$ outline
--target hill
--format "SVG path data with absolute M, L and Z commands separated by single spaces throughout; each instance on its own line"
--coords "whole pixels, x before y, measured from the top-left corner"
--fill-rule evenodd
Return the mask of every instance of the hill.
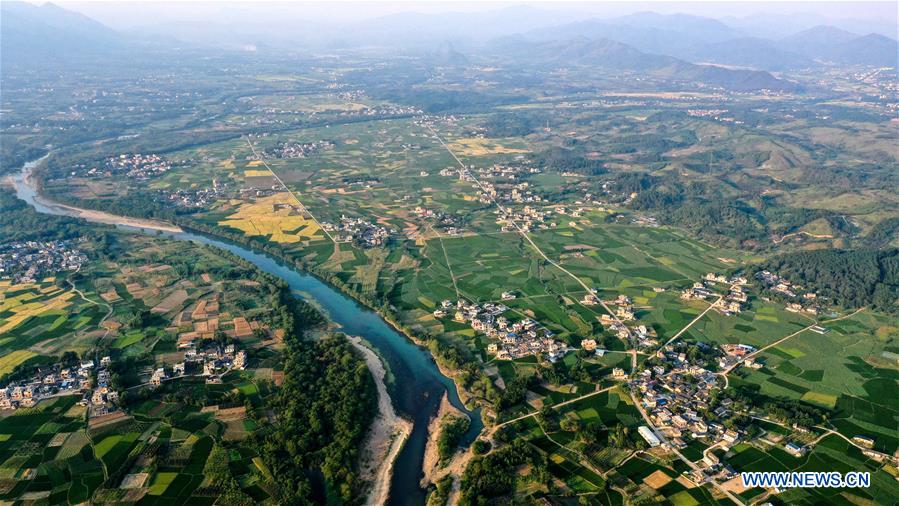
M 700 46 L 690 51 L 690 60 L 697 62 L 710 62 L 722 64 L 742 66 L 778 71 L 794 68 L 803 68 L 815 64 L 812 59 L 787 49 L 783 49 L 781 44 L 765 39 L 750 37 L 744 37 Z
M 0 45 L 2 45 L 4 62 L 13 63 L 24 61 L 57 61 L 84 55 L 109 54 L 125 47 L 128 43 L 121 35 L 102 24 L 90 18 L 49 3 L 38 6 L 24 2 L 1 2 L 0 7 L 0 16 L 3 20 L 3 29 L 0 35 Z
M 895 40 L 880 34 L 873 33 L 861 36 L 830 26 L 818 26 L 795 34 L 782 40 L 783 45 L 790 48 L 797 53 L 816 60 L 841 64 L 855 65 L 896 66 L 899 59 L 899 43 Z
M 520 38 L 508 38 L 496 42 L 493 49 L 505 53 L 509 58 L 554 65 L 587 65 L 621 71 L 637 72 L 668 80 L 697 82 L 738 91 L 746 91 L 763 89 L 780 90 L 790 90 L 796 88 L 794 83 L 776 78 L 767 72 L 754 70 L 732 69 L 710 65 L 698 65 L 674 57 L 643 52 L 627 44 L 607 39 L 590 39 L 583 36 L 563 41 L 527 42 Z

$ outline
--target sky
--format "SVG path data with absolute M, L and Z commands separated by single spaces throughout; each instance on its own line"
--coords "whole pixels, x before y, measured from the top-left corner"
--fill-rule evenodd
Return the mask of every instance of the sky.
M 272 20 L 282 22 L 287 17 L 308 22 L 343 24 L 361 21 L 385 15 L 411 11 L 427 13 L 456 12 L 478 12 L 522 5 L 529 5 L 540 9 L 567 12 L 578 18 L 613 17 L 641 11 L 653 11 L 661 13 L 684 13 L 717 18 L 740 17 L 762 14 L 796 14 L 837 19 L 846 18 L 894 23 L 897 18 L 897 2 L 796 1 L 792 2 L 744 1 L 702 1 L 696 2 L 668 1 L 647 2 L 643 1 L 594 2 L 562 1 L 518 2 L 485 2 L 405 1 L 300 2 L 282 1 L 248 2 L 244 1 L 103 1 L 55 0 L 58 5 L 87 15 L 113 28 L 124 30 L 165 23 L 232 21 L 245 16 L 256 21 Z

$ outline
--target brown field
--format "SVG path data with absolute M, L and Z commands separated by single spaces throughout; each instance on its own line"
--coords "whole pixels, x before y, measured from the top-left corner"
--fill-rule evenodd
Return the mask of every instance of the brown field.
M 132 419 L 132 417 L 121 411 L 116 411 L 118 412 L 98 416 L 91 418 L 88 423 L 89 429 L 93 429 L 123 422 Z
M 233 319 L 234 329 L 234 337 L 247 337 L 252 336 L 252 329 L 250 325 L 245 318 L 241 317 L 236 317 Z
M 188 297 L 189 296 L 186 290 L 180 289 L 171 293 L 150 310 L 154 313 L 167 313 L 181 306 Z
M 657 470 L 648 476 L 643 480 L 644 484 L 648 485 L 654 489 L 658 489 L 664 486 L 673 479 L 661 470 Z
M 114 288 L 100 294 L 100 297 L 105 301 L 110 303 L 115 302 L 121 300 L 121 298 L 118 294 Z

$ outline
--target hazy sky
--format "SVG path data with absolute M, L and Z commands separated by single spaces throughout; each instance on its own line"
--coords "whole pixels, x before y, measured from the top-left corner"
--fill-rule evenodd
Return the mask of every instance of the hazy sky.
M 330 23 L 354 22 L 387 14 L 412 11 L 429 13 L 485 11 L 526 4 L 542 9 L 569 12 L 585 17 L 612 17 L 640 11 L 653 11 L 663 13 L 685 13 L 718 18 L 731 16 L 740 17 L 763 13 L 784 14 L 806 13 L 831 18 L 846 18 L 895 23 L 897 18 L 897 2 L 827 2 L 813 1 L 776 2 L 718 1 L 710 2 L 642 1 L 594 2 L 549 1 L 537 2 L 447 2 L 400 1 L 386 2 L 363 1 L 347 2 L 300 2 L 278 1 L 273 2 L 153 1 L 81 1 L 56 0 L 57 5 L 83 13 L 114 28 L 126 29 L 169 22 L 232 21 L 246 15 L 256 21 L 275 20 L 283 22 L 285 18 Z

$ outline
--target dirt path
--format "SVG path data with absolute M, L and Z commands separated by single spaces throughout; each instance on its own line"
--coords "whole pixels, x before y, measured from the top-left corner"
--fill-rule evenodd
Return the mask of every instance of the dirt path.
M 349 342 L 362 353 L 367 365 L 375 380 L 378 394 L 378 413 L 369 433 L 363 450 L 360 474 L 363 480 L 372 481 L 372 488 L 366 501 L 367 505 L 380 506 L 386 504 L 389 495 L 393 464 L 396 458 L 412 430 L 412 423 L 398 416 L 395 411 L 387 391 L 385 382 L 386 370 L 379 356 L 357 336 L 348 336 Z
M 821 322 L 816 321 L 814 323 L 764 346 L 755 351 L 744 356 L 737 362 L 721 372 L 726 375 L 730 373 L 737 367 L 746 361 L 760 354 L 773 347 L 777 346 L 794 337 L 817 326 L 843 320 L 854 316 L 865 309 L 865 307 L 861 307 L 853 312 L 842 316 Z

